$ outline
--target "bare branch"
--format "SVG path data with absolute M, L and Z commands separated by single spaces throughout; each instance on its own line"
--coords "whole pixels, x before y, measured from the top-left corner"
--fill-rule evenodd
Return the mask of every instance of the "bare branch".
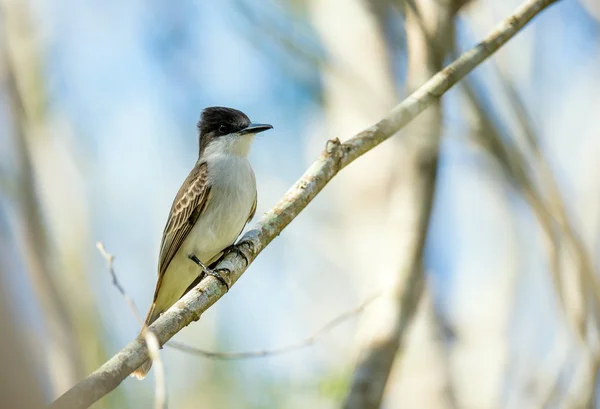
M 245 258 L 233 251 L 217 267 L 232 287 L 254 259 L 316 196 L 339 171 L 370 150 L 391 137 L 460 80 L 510 39 L 534 17 L 545 8 L 558 0 L 529 0 L 517 9 L 514 14 L 500 24 L 480 43 L 436 75 L 392 110 L 389 114 L 376 124 L 361 132 L 343 144 L 338 139 L 329 141 L 324 152 L 274 207 L 261 218 L 257 225 L 243 236 L 238 245 Z M 116 387 L 148 358 L 148 348 L 143 340 L 135 339 L 97 370 L 73 387 L 53 403 L 52 408 L 86 408 Z M 210 277 L 201 282 L 150 326 L 162 345 L 183 328 L 196 320 L 225 293 L 225 288 L 215 279 Z
M 112 279 L 112 284 L 115 286 L 127 303 L 134 316 L 142 328 L 142 335 L 148 347 L 148 353 L 155 367 L 155 409 L 166 409 L 166 385 L 165 380 L 164 367 L 160 358 L 160 346 L 155 334 L 150 331 L 144 326 L 144 322 L 134 301 L 127 293 L 118 280 L 114 267 L 114 255 L 107 252 L 102 242 L 97 242 L 96 246 L 102 256 L 107 262 L 107 267 Z
M 359 314 L 376 299 L 382 295 L 382 291 L 368 298 L 356 307 L 341 314 L 331 320 L 311 335 L 301 340 L 286 346 L 278 348 L 254 351 L 232 352 L 221 352 L 209 351 L 194 347 L 175 341 L 170 341 L 164 346 L 184 352 L 210 359 L 219 360 L 237 360 L 278 355 L 309 346 L 313 344 L 331 330 L 343 323 Z M 114 256 L 107 252 L 102 242 L 97 242 L 97 246 L 102 256 L 106 259 L 109 272 L 111 276 L 113 285 L 115 286 L 126 301 L 139 324 L 143 327 L 143 322 L 134 301 L 128 294 L 119 281 L 114 268 Z M 144 335 L 147 341 L 147 331 Z
M 220 352 L 213 352 L 191 347 L 177 342 L 171 341 L 166 345 L 181 351 L 211 359 L 222 360 L 232 360 L 247 359 L 271 356 L 280 355 L 286 353 L 312 345 L 319 339 L 338 326 L 350 319 L 355 317 L 359 314 L 376 299 L 380 297 L 383 293 L 377 293 L 364 301 L 358 306 L 339 315 L 324 325 L 311 335 L 300 341 L 279 348 L 253 351 L 235 352 L 230 352 L 226 353 Z
M 97 242 L 96 245 L 99 251 L 102 256 L 107 262 L 107 267 L 112 279 L 112 283 L 117 289 L 123 298 L 124 298 L 137 321 L 142 327 L 144 322 L 133 300 L 127 293 L 120 283 L 116 275 L 114 268 L 114 256 L 107 252 L 102 242 Z

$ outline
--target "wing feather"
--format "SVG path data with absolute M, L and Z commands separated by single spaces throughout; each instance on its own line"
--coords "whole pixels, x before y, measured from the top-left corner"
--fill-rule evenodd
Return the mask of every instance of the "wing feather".
M 159 258 L 158 281 L 156 289 L 160 288 L 160 282 L 169 264 L 188 235 L 202 211 L 207 204 L 210 193 L 210 188 L 208 185 L 207 163 L 201 163 L 192 170 L 175 197 L 163 234 Z

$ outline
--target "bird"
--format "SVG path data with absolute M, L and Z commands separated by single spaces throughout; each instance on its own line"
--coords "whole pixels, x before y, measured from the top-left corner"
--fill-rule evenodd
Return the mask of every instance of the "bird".
M 208 267 L 219 261 L 233 245 L 245 226 L 254 216 L 257 203 L 257 192 L 255 175 L 247 156 L 255 135 L 273 128 L 270 124 L 252 123 L 246 114 L 236 109 L 224 107 L 207 107 L 202 112 L 198 123 L 199 149 L 197 161 L 175 196 L 163 233 L 160 248 L 158 266 L 158 278 L 152 303 L 143 326 L 146 328 L 175 303 L 195 284 L 207 275 L 212 275 L 227 286 L 219 274 Z M 148 358 L 132 375 L 142 380 L 151 369 L 152 361 Z

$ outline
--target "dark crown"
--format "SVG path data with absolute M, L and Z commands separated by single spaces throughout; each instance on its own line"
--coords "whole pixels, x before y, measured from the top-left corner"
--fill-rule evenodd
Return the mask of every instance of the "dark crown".
M 216 137 L 236 132 L 247 127 L 251 122 L 247 115 L 240 111 L 235 109 L 223 107 L 208 107 L 203 110 L 201 116 L 200 120 L 197 124 L 200 136 L 212 134 L 211 137 Z

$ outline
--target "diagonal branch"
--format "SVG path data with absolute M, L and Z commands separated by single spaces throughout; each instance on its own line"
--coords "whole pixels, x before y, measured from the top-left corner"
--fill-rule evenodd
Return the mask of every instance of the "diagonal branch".
M 440 97 L 451 87 L 497 50 L 511 38 L 536 15 L 556 0 L 529 0 L 516 10 L 514 14 L 500 24 L 480 43 L 433 77 L 396 107 L 382 120 L 342 144 L 338 139 L 329 141 L 324 152 L 274 207 L 262 217 L 255 227 L 242 237 L 239 247 L 248 260 L 233 251 L 218 266 L 231 286 L 239 279 L 248 266 L 257 256 L 316 196 L 340 170 L 393 135 Z M 52 408 L 86 408 L 115 388 L 148 358 L 148 350 L 143 340 L 135 339 L 97 370 L 73 387 L 53 403 Z M 201 282 L 150 326 L 161 346 L 183 328 L 199 318 L 210 306 L 225 294 L 225 290 L 216 279 L 210 277 Z

